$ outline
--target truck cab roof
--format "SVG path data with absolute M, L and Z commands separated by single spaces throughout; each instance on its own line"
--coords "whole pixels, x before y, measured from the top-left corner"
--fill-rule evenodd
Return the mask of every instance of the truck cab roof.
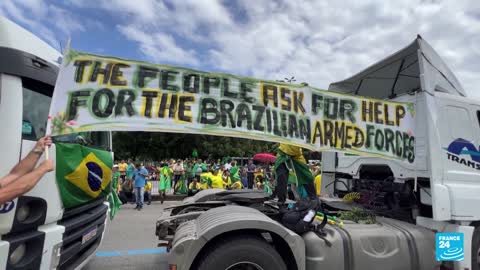
M 0 16 L 0 59 L 3 59 L 0 63 L 0 73 L 3 73 L 30 79 L 46 84 L 52 87 L 54 86 L 59 68 L 59 64 L 61 59 L 61 54 L 56 50 L 38 37 L 4 17 Z
M 447 93 L 451 95 L 462 96 L 467 96 L 463 88 L 454 74 L 435 51 L 421 36 L 418 36 L 411 44 L 395 53 L 376 63 L 355 75 L 344 80 L 330 84 L 329 89 L 336 92 L 345 93 L 381 99 L 391 99 L 405 94 L 409 94 L 420 91 L 426 91 L 433 95 L 437 92 Z
M 0 16 L 0 47 L 14 49 L 28 53 L 34 55 L 43 59 L 51 64 L 58 66 L 58 62 L 61 55 L 59 52 L 44 41 L 30 32 L 16 24 L 4 17 Z

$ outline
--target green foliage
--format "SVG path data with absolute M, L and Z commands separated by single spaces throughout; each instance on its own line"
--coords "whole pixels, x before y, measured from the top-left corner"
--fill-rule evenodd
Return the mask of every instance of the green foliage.
M 196 149 L 200 159 L 220 159 L 226 156 L 237 157 L 250 157 L 257 153 L 264 152 L 276 153 L 276 144 L 268 142 L 245 139 L 227 137 L 202 135 L 167 133 L 133 132 L 115 132 L 113 135 L 113 148 L 115 155 L 115 159 L 124 159 L 131 158 L 135 160 L 149 160 L 158 161 L 167 158 L 192 158 L 192 150 Z
M 374 215 L 360 208 L 355 207 L 348 211 L 341 211 L 339 214 L 340 219 L 353 221 L 357 223 L 368 224 L 375 224 L 376 220 Z

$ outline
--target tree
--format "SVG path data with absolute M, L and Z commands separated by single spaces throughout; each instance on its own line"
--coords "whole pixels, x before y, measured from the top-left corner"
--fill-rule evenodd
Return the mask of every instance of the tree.
M 116 159 L 124 159 L 131 158 L 135 160 L 152 160 L 157 161 L 168 158 L 184 158 L 191 157 L 192 150 L 196 148 L 200 158 L 207 159 L 218 159 L 227 156 L 231 156 L 250 157 L 259 152 L 266 152 L 275 153 L 276 145 L 275 143 L 238 138 L 204 135 L 166 133 L 135 132 L 113 132 L 113 148 Z

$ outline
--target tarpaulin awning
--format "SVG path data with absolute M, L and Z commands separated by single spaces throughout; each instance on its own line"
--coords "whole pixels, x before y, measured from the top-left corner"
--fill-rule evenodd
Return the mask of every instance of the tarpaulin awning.
M 434 95 L 436 91 L 462 96 L 466 96 L 465 91 L 453 73 L 429 44 L 419 36 L 408 46 L 357 74 L 345 80 L 330 84 L 329 90 L 344 93 L 382 99 L 390 99 L 401 95 L 413 93 L 419 91 L 426 91 Z

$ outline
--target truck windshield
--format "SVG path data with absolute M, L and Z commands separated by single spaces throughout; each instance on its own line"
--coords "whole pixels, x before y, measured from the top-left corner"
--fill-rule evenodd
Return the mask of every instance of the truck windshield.
M 53 93 L 53 86 L 29 79 L 22 79 L 23 103 L 23 112 L 22 135 L 22 140 L 37 140 L 42 137 L 45 136 L 51 97 Z M 88 146 L 102 149 L 110 151 L 110 138 L 109 132 L 84 132 L 55 137 L 54 142 L 75 143 L 79 143 Z

